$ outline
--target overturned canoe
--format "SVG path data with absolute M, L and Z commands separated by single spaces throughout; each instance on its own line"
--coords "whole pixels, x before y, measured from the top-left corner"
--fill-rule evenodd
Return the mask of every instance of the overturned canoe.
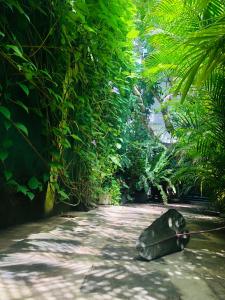
M 187 244 L 190 238 L 187 230 L 185 229 L 186 223 L 183 215 L 174 209 L 170 209 L 157 219 L 148 227 L 142 232 L 137 242 L 136 247 L 140 257 L 141 258 L 149 261 L 172 253 L 183 250 Z

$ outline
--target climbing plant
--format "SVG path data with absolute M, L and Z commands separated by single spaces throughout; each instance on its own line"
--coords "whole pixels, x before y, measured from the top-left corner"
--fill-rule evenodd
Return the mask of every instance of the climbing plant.
M 47 191 L 48 200 L 54 199 L 56 195 L 62 201 L 76 205 L 81 202 L 86 205 L 96 200 L 120 164 L 118 152 L 121 131 L 128 117 L 129 109 L 129 96 L 131 92 L 132 80 L 131 72 L 133 67 L 132 42 L 134 29 L 133 18 L 135 11 L 133 1 L 120 0 L 116 1 L 99 0 L 94 2 L 89 0 L 41 1 L 27 0 L 29 1 L 3 0 L 0 4 L 0 47 L 1 65 L 0 86 L 1 100 L 0 104 L 1 140 L 0 158 L 1 162 L 1 184 L 23 194 L 32 200 L 38 191 Z

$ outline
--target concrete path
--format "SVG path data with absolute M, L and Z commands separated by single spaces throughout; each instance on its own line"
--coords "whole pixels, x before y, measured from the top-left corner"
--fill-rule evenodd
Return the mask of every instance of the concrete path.
M 187 300 L 202 300 L 225 299 L 225 232 L 217 232 L 194 236 L 185 250 L 151 262 L 136 261 L 135 243 L 141 231 L 166 210 L 164 207 L 147 205 L 135 206 L 113 207 L 104 207 L 85 213 L 71 213 L 64 217 L 56 217 L 37 223 L 23 225 L 1 232 L 0 237 L 0 300 L 61 300 L 70 299 L 79 300 L 83 299 L 114 300 L 118 299 L 145 300 L 149 299 L 170 300 L 182 299 Z M 222 223 L 222 219 L 197 214 L 199 209 L 187 206 L 177 207 L 186 217 L 189 229 L 212 228 Z

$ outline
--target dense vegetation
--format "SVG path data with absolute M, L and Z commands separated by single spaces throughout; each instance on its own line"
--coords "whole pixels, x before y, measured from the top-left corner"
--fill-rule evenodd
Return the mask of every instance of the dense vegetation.
M 225 114 L 224 98 L 225 94 L 224 73 L 225 6 L 224 1 L 216 0 L 175 0 L 171 1 L 164 0 L 160 1 L 145 1 L 145 13 L 142 17 L 143 23 L 142 38 L 148 41 L 148 55 L 145 61 L 144 75 L 149 85 L 155 93 L 160 104 L 167 128 L 176 141 L 173 150 L 173 155 L 176 159 L 176 166 L 171 180 L 176 184 L 182 184 L 183 188 L 189 189 L 193 187 L 200 187 L 202 192 L 217 203 L 220 208 L 224 207 L 225 199 L 225 187 L 224 174 L 225 158 L 224 154 Z M 161 85 L 167 83 L 167 93 L 162 93 Z
M 126 200 L 131 200 L 137 190 L 143 190 L 147 193 L 152 189 L 157 189 L 165 203 L 168 197 L 168 190 L 183 193 L 194 187 L 202 191 L 222 208 L 225 202 L 225 160 L 224 143 L 225 139 L 224 74 L 225 6 L 222 0 L 160 0 L 118 0 L 114 1 L 102 0 L 95 1 L 89 0 L 55 0 L 37 1 L 1 0 L 0 5 L 0 63 L 1 67 L 0 84 L 1 101 L 0 106 L 1 140 L 0 156 L 1 164 L 1 188 L 17 195 L 23 195 L 34 202 L 39 194 L 46 199 L 45 210 L 50 210 L 57 199 L 75 206 L 81 203 L 87 206 L 107 196 L 111 203 L 120 203 L 121 191 L 126 195 Z M 171 134 L 173 142 L 168 148 L 149 126 L 150 107 L 155 100 L 159 102 L 167 131 Z
M 23 194 L 32 200 L 38 191 L 46 190 L 49 203 L 56 194 L 59 199 L 76 204 L 93 202 L 105 190 L 109 191 L 113 188 L 113 193 L 119 195 L 118 183 L 112 177 L 120 164 L 117 151 L 120 147 L 120 134 L 129 115 L 133 64 L 132 41 L 135 7 L 131 1 L 124 0 L 114 1 L 52 1 L 22 1 L 9 0 L 0 2 L 1 15 L 0 19 L 1 75 L 1 142 L 0 156 L 1 162 L 1 181 L 14 191 Z M 18 151 L 25 151 L 19 158 L 24 163 L 15 170 L 14 165 L 18 162 Z M 31 162 L 29 155 L 35 156 Z M 17 148 L 17 154 L 12 150 Z

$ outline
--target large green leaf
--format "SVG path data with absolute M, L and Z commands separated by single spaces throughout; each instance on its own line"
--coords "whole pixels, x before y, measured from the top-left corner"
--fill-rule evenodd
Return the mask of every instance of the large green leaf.
M 0 112 L 6 119 L 10 119 L 11 118 L 11 114 L 9 110 L 9 109 L 4 106 L 0 106 Z
M 26 126 L 24 124 L 20 123 L 17 123 L 15 124 L 17 128 L 21 131 L 27 136 L 28 136 L 28 130 Z
M 42 185 L 40 181 L 35 177 L 33 177 L 28 181 L 28 185 L 30 189 L 37 189 L 41 187 L 42 187 Z
M 22 102 L 18 100 L 17 99 L 16 104 L 21 107 L 28 113 L 29 113 L 29 110 L 27 106 Z
M 6 150 L 2 149 L 1 151 L 0 149 L 0 160 L 3 161 L 8 157 L 8 152 Z
M 29 89 L 26 85 L 22 83 L 18 83 L 18 84 L 27 96 L 29 95 Z

